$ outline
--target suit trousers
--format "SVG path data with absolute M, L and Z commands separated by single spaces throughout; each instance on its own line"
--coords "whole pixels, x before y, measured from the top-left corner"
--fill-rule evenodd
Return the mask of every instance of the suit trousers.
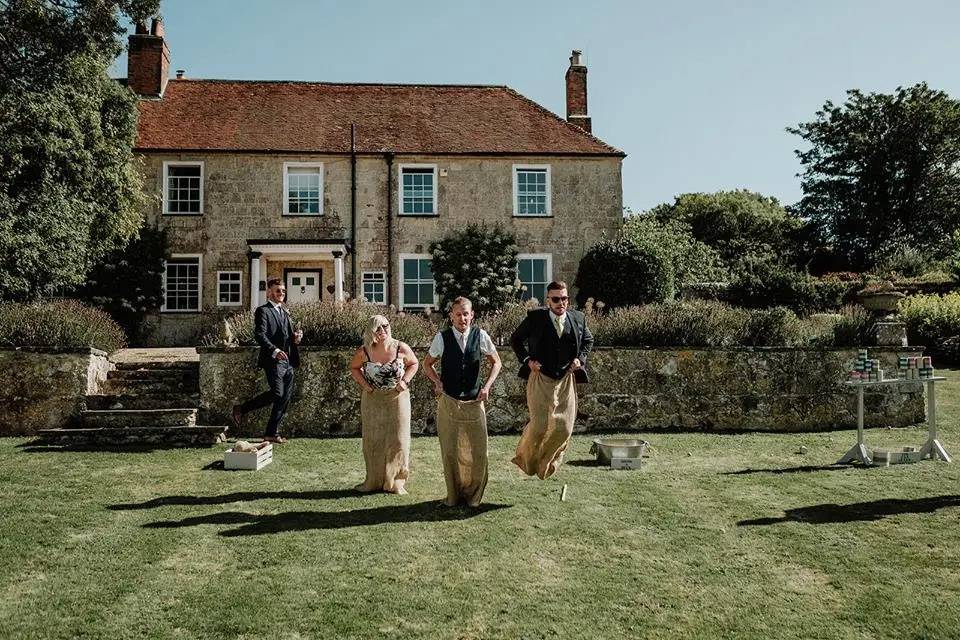
M 286 361 L 277 361 L 264 368 L 268 384 L 268 389 L 241 404 L 241 411 L 245 414 L 272 404 L 272 409 L 266 428 L 265 437 L 276 437 L 279 433 L 279 425 L 285 414 L 292 395 L 295 369 Z

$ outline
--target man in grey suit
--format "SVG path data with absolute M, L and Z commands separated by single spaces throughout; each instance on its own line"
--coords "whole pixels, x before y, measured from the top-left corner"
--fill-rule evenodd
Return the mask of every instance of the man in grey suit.
M 254 319 L 255 339 L 259 347 L 258 366 L 264 370 L 269 389 L 238 405 L 233 405 L 232 414 L 234 426 L 239 427 L 245 414 L 272 404 L 270 417 L 267 423 L 264 440 L 276 443 L 287 441 L 279 435 L 279 425 L 285 414 L 293 391 L 294 371 L 299 365 L 299 353 L 298 346 L 302 337 L 302 331 L 294 331 L 289 313 L 282 305 L 285 298 L 285 287 L 281 278 L 270 278 L 267 283 L 267 302 L 256 309 Z
M 587 359 L 593 345 L 593 338 L 582 312 L 570 309 L 566 283 L 552 281 L 547 288 L 547 308 L 531 311 L 511 336 L 511 345 L 521 365 L 518 375 L 527 380 L 526 390 L 529 419 L 517 448 L 513 462 L 528 475 L 536 475 L 543 480 L 553 474 L 560 465 L 572 433 L 577 411 L 576 383 L 588 383 Z

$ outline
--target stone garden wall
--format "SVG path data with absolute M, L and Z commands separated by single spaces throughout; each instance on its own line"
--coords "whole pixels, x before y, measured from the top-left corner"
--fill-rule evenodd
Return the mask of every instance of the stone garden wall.
M 52 348 L 1 348 L 0 353 L 0 435 L 31 435 L 41 429 L 66 427 L 71 424 L 79 414 L 84 396 L 89 393 L 96 393 L 112 366 L 105 352 L 90 348 L 64 350 Z
M 600 349 L 591 354 L 590 367 L 593 383 L 581 386 L 577 430 L 595 432 L 667 429 L 733 431 L 813 431 L 856 427 L 856 393 L 843 385 L 856 354 L 856 349 L 742 348 L 723 349 Z M 352 351 L 303 347 L 294 396 L 282 429 L 285 435 L 300 436 L 359 435 L 359 390 L 347 372 Z M 199 348 L 202 421 L 207 424 L 227 424 L 231 406 L 265 388 L 262 371 L 255 369 L 256 348 Z M 869 389 L 865 395 L 866 426 L 904 426 L 924 421 L 925 411 L 922 386 L 918 381 Z M 487 409 L 490 433 L 520 432 L 526 420 L 524 383 L 516 376 L 517 362 L 510 350 L 500 350 L 505 365 Z M 413 383 L 412 429 L 416 433 L 435 433 L 435 404 L 428 380 L 419 372 Z M 920 355 L 920 349 L 871 348 L 871 358 L 880 358 L 888 375 L 895 374 L 898 355 Z M 261 435 L 268 409 L 248 417 L 241 434 Z

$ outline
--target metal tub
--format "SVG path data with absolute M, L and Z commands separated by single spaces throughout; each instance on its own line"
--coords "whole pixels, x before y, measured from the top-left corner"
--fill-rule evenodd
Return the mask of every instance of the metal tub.
M 593 444 L 590 451 L 596 454 L 598 462 L 609 465 L 613 457 L 622 458 L 642 458 L 648 445 L 647 441 L 641 439 L 625 438 L 598 438 L 593 440 Z

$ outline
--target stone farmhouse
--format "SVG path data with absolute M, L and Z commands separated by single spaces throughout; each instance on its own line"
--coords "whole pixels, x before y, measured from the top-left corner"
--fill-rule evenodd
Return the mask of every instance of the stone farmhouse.
M 625 153 L 592 136 L 587 106 L 587 70 L 574 50 L 566 74 L 566 120 L 506 86 L 381 84 L 193 79 L 179 72 L 169 80 L 169 53 L 162 22 L 155 19 L 150 28 L 140 24 L 129 38 L 127 86 L 141 96 L 136 154 L 143 160 L 147 190 L 155 195 L 146 213 L 149 222 L 167 229 L 172 247 L 165 274 L 165 304 L 153 320 L 155 344 L 195 344 L 200 333 L 216 316 L 263 303 L 267 277 L 285 278 L 289 301 L 341 300 L 348 295 L 412 311 L 436 306 L 429 243 L 469 223 L 501 224 L 515 233 L 521 251 L 517 275 L 526 287 L 525 296 L 543 299 L 546 284 L 553 279 L 573 280 L 582 254 L 604 235 L 615 235 L 622 221 L 621 166 Z

